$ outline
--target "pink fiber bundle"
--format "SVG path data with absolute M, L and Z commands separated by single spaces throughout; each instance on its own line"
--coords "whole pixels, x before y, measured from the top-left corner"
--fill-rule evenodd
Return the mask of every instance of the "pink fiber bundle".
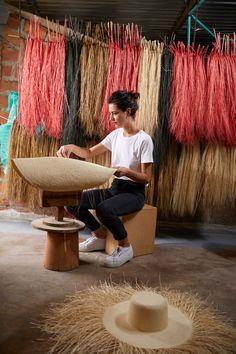
M 100 116 L 100 124 L 103 130 L 107 133 L 114 129 L 114 127 L 111 122 L 107 103 L 110 96 L 115 90 L 123 90 L 136 91 L 137 89 L 139 66 L 140 66 L 141 46 L 141 34 L 138 29 L 137 25 L 132 24 L 125 27 L 118 24 L 110 23 L 109 30 L 109 49 L 108 72 L 103 104 Z
M 174 54 L 171 95 L 170 131 L 175 137 L 178 142 L 185 144 L 193 144 L 199 141 L 206 140 L 215 143 L 221 143 L 232 146 L 236 145 L 236 42 L 236 35 L 231 39 L 226 35 L 221 46 L 220 34 L 218 34 L 216 42 L 206 61 L 206 49 L 198 47 L 196 51 L 189 46 L 185 47 L 183 43 L 174 44 L 170 46 L 170 50 Z
M 40 107 L 40 102 L 39 98 L 40 92 L 40 82 L 41 70 L 43 54 L 43 42 L 39 35 L 39 30 L 40 26 L 37 17 L 34 22 L 30 21 L 30 25 L 29 36 L 27 40 L 25 54 L 23 62 L 21 75 L 20 86 L 19 113 L 19 121 L 20 123 L 30 135 L 35 134 L 36 129 L 39 123 L 40 119 L 39 111 Z
M 203 56 L 205 51 L 199 47 L 196 52 L 189 46 L 185 47 L 184 43 L 178 42 L 177 47 L 175 44 L 170 47 L 171 52 L 174 54 L 173 67 L 171 96 L 170 130 L 178 142 L 185 144 L 192 144 L 196 143 L 204 132 L 204 119 L 206 87 L 206 79 Z
M 60 36 L 57 31 L 57 33 L 50 36 L 45 48 L 44 57 L 42 68 L 41 79 L 41 121 L 44 127 L 46 134 L 55 138 L 59 139 L 62 131 L 63 113 L 64 82 L 65 68 L 65 43 L 64 36 Z
M 236 75 L 236 55 L 235 51 L 236 47 L 235 34 L 230 45 L 230 37 L 226 35 L 221 47 L 220 33 L 219 35 L 218 33 L 215 45 L 208 58 L 206 70 L 208 86 L 207 91 L 207 106 L 208 108 L 206 114 L 206 136 L 208 140 L 214 143 L 222 142 L 227 145 L 236 145 Z
M 59 139 L 62 130 L 63 108 L 64 84 L 65 58 L 65 48 L 64 35 L 59 35 L 57 30 L 51 37 L 48 30 L 49 40 L 43 47 L 43 41 L 40 37 L 40 26 L 39 21 L 36 16 L 34 23 L 31 21 L 30 26 L 29 37 L 27 41 L 26 49 L 21 73 L 20 90 L 19 111 L 20 123 L 31 135 L 35 135 L 37 127 L 41 124 L 44 128 L 46 134 L 55 138 Z

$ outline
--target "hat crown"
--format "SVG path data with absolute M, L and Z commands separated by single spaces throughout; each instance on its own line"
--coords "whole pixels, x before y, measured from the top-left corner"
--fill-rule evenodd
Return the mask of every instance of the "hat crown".
M 154 293 L 149 291 L 141 291 L 132 295 L 129 305 L 128 314 L 128 321 L 130 325 L 137 329 L 141 331 L 147 332 L 151 332 L 160 331 L 164 329 L 168 326 L 168 304 L 165 298 L 159 294 Z

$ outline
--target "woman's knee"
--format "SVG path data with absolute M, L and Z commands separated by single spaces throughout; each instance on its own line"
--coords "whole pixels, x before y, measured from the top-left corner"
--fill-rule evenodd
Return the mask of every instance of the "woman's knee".
M 106 203 L 104 202 L 102 202 L 98 204 L 96 208 L 96 213 L 99 218 L 107 217 L 108 216 L 113 215 L 111 206 L 110 206 Z

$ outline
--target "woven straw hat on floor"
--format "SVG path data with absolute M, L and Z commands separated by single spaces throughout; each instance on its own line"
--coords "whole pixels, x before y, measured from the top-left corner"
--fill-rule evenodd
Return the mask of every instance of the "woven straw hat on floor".
M 79 291 L 72 296 L 67 297 L 64 303 L 56 304 L 43 316 L 44 318 L 38 325 L 41 329 L 49 334 L 52 342 L 51 353 L 79 353 L 83 354 L 108 353 L 130 354 L 135 353 L 144 354 L 148 353 L 171 354 L 233 354 L 235 349 L 236 330 L 220 315 L 211 310 L 204 301 L 200 300 L 197 296 L 168 289 L 151 288 L 141 285 L 132 286 L 127 284 L 115 285 L 106 283 L 99 286 L 95 286 L 85 290 Z M 147 322 L 145 318 L 150 309 L 152 314 Z M 168 308 L 168 315 L 164 314 Z M 157 318 L 161 314 L 161 320 Z M 131 309 L 134 304 L 134 311 Z

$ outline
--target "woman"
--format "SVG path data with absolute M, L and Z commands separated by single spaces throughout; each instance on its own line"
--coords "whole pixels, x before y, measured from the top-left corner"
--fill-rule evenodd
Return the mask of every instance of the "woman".
M 142 130 L 137 129 L 135 122 L 135 116 L 138 109 L 137 100 L 140 94 L 126 91 L 115 91 L 110 97 L 108 101 L 109 105 L 110 118 L 115 125 L 116 129 L 109 134 L 98 144 L 90 148 L 82 148 L 71 144 L 63 146 L 57 151 L 57 156 L 62 157 L 69 157 L 71 153 L 86 159 L 103 153 L 109 150 L 112 152 L 112 167 L 116 168 L 115 177 L 111 187 L 107 189 L 97 189 L 83 192 L 80 207 L 67 207 L 67 210 L 77 218 L 84 222 L 91 230 L 91 237 L 79 244 L 79 250 L 83 252 L 88 252 L 98 250 L 104 250 L 106 234 L 103 225 L 110 230 L 114 237 L 118 242 L 118 246 L 113 252 L 111 256 L 107 256 L 105 260 L 105 266 L 110 267 L 116 267 L 120 266 L 133 258 L 133 251 L 132 246 L 129 242 L 127 233 L 122 222 L 119 217 L 140 210 L 144 206 L 145 194 L 145 185 L 150 181 L 152 173 L 153 153 L 153 145 L 151 137 Z M 97 221 L 89 211 L 89 209 L 96 209 L 96 214 L 101 224 Z

